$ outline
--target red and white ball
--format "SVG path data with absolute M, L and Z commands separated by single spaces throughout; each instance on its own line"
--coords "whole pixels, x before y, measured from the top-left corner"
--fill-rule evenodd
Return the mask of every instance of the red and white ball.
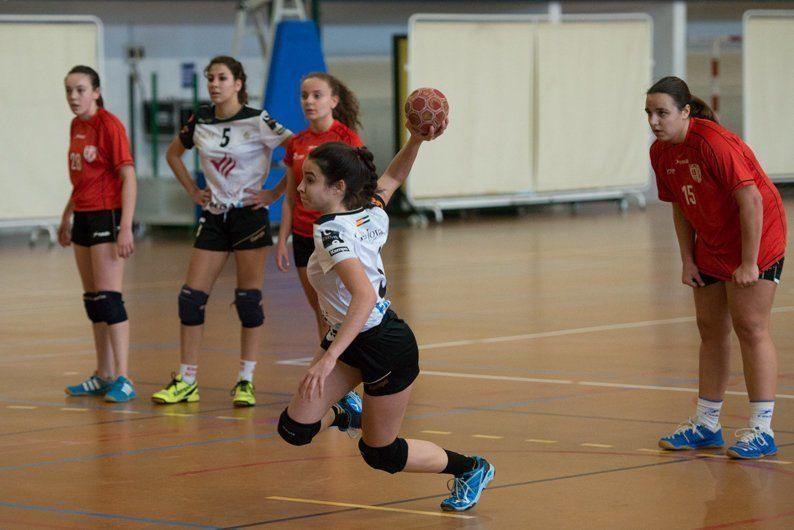
M 447 117 L 449 112 L 449 104 L 444 94 L 438 90 L 433 88 L 424 87 L 415 90 L 410 94 L 406 100 L 404 110 L 407 119 L 412 126 L 420 130 L 423 134 L 427 134 L 432 125 L 437 131 Z

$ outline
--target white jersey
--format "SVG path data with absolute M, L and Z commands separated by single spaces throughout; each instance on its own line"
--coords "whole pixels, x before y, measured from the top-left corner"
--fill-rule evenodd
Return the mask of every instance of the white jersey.
M 202 106 L 179 134 L 182 145 L 189 150 L 195 145 L 199 150 L 201 166 L 212 195 L 211 202 L 204 208 L 215 214 L 222 213 L 233 207 L 241 207 L 245 188 L 260 189 L 269 173 L 272 151 L 293 133 L 271 118 L 266 111 L 245 106 L 233 117 L 226 119 L 216 119 L 213 107 Z
M 375 206 L 370 208 L 362 208 L 344 213 L 321 216 L 314 224 L 314 239 L 315 249 L 308 262 L 307 269 L 308 279 L 317 293 L 320 306 L 325 319 L 331 328 L 329 340 L 331 340 L 341 326 L 348 311 L 352 296 L 334 269 L 335 264 L 348 259 L 357 259 L 362 263 L 366 275 L 377 297 L 376 303 L 362 331 L 368 330 L 380 323 L 390 303 L 385 297 L 386 291 L 386 278 L 380 252 L 388 237 L 389 217 L 381 207 Z

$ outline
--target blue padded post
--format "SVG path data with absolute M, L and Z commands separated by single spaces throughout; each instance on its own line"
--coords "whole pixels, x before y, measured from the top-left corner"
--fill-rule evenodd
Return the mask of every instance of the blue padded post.
M 327 71 L 318 31 L 314 21 L 282 21 L 277 26 L 268 75 L 267 84 L 263 100 L 265 109 L 279 122 L 296 133 L 307 127 L 300 105 L 300 84 L 302 76 L 314 71 Z M 275 185 L 284 173 L 284 168 L 272 167 L 266 182 L 266 188 Z M 281 200 L 270 206 L 270 221 L 281 221 Z M 273 157 L 273 166 L 277 166 L 285 154 L 283 148 L 278 148 Z

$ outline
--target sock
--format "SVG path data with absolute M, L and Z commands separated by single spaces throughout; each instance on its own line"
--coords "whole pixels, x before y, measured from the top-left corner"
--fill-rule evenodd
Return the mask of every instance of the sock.
M 772 433 L 771 424 L 775 401 L 750 401 L 750 418 L 749 423 L 750 427 L 759 429 L 768 433 Z
M 447 465 L 442 473 L 447 474 L 451 474 L 457 477 L 469 471 L 473 470 L 476 465 L 476 461 L 472 458 L 445 449 L 448 459 Z
M 251 382 L 253 381 L 253 375 L 255 367 L 257 363 L 256 361 L 247 361 L 240 359 L 240 370 L 238 380 L 243 380 Z
M 712 401 L 699 397 L 697 406 L 696 419 L 698 423 L 707 427 L 710 431 L 715 432 L 720 429 L 719 417 L 723 401 Z
M 194 384 L 196 380 L 197 374 L 197 365 L 184 364 L 180 364 L 180 374 L 184 382 L 190 385 Z
M 331 425 L 335 427 L 345 429 L 349 427 L 350 423 L 350 418 L 348 412 L 335 403 L 332 407 L 335 417 Z

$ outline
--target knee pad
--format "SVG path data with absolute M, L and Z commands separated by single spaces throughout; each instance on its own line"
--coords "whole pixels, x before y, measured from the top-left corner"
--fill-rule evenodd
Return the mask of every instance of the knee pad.
M 205 319 L 205 308 L 209 295 L 204 292 L 192 289 L 186 285 L 183 285 L 180 291 L 178 302 L 179 302 L 179 317 L 182 324 L 186 326 L 195 326 L 203 324 Z
M 402 471 L 406 465 L 408 454 L 408 443 L 403 439 L 398 437 L 388 446 L 376 448 L 371 447 L 364 443 L 363 439 L 360 439 L 358 444 L 361 455 L 367 464 L 373 468 L 385 471 L 392 474 Z
M 97 319 L 110 325 L 126 322 L 128 318 L 123 302 L 122 293 L 113 291 L 99 291 L 95 298 Z
M 265 319 L 262 304 L 262 294 L 261 290 L 255 289 L 238 289 L 235 289 L 235 304 L 239 318 L 244 328 L 253 328 L 262 325 Z
M 305 445 L 310 443 L 315 435 L 320 431 L 321 425 L 321 421 L 311 424 L 303 424 L 295 421 L 289 416 L 286 408 L 280 416 L 277 431 L 284 440 L 292 445 L 299 446 Z
M 83 301 L 86 313 L 89 319 L 94 323 L 98 323 L 103 322 L 97 308 L 97 299 L 96 301 L 97 293 L 95 292 L 85 292 L 83 295 Z

